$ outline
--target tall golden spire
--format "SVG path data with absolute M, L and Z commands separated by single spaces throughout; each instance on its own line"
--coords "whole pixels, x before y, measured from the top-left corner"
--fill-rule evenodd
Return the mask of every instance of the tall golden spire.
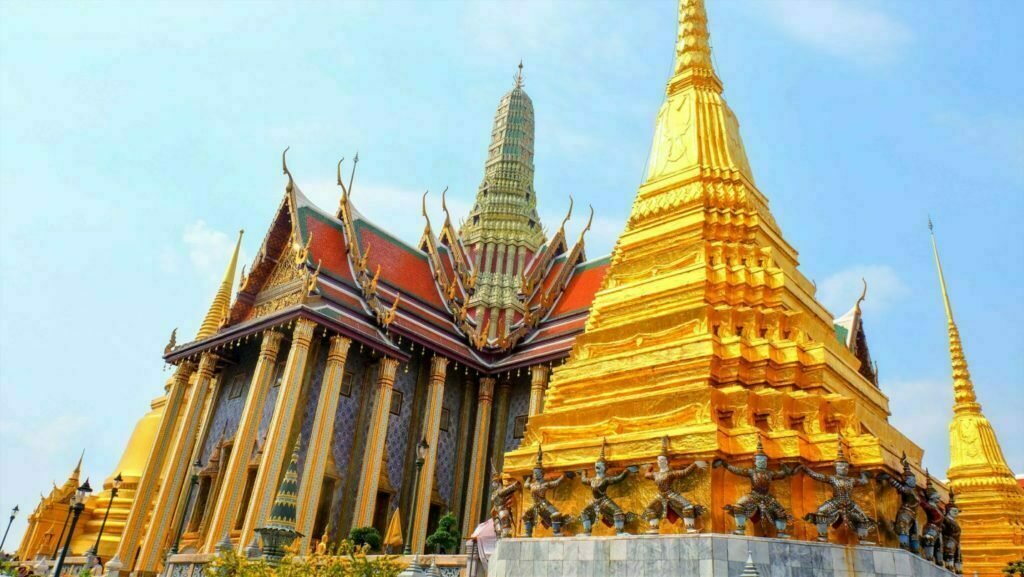
M 723 86 L 714 70 L 711 57 L 710 36 L 708 29 L 708 23 L 704 0 L 679 0 L 679 18 L 674 71 L 674 75 L 709 79 L 720 94 Z
M 954 318 L 932 224 L 929 218 L 931 238 L 947 320 L 954 392 L 954 415 L 949 425 L 950 452 L 949 487 L 956 492 L 961 511 L 963 561 L 965 574 L 998 575 L 1007 562 L 1019 559 L 1024 555 L 1024 547 L 1019 540 L 1018 526 L 1024 525 L 1024 495 L 1006 461 L 992 425 L 982 413 L 969 372 L 960 336 Z
M 238 238 L 231 259 L 225 272 L 224 278 L 204 319 L 195 340 L 204 339 L 211 336 L 217 332 L 228 315 L 231 303 L 232 291 L 241 241 L 245 230 L 240 230 Z
M 727 178 L 741 175 L 752 185 L 753 178 L 739 131 L 738 121 L 722 96 L 723 86 L 714 69 L 712 61 L 707 18 L 704 0 L 679 0 L 679 18 L 673 75 L 668 82 L 665 101 L 659 111 L 645 179 L 645 186 L 661 181 L 688 180 L 702 172 L 712 172 Z
M 953 317 L 952 309 L 938 251 L 932 222 L 929 218 L 928 223 L 935 260 L 947 319 L 949 339 L 949 348 L 953 373 L 954 401 L 954 411 L 958 414 L 964 413 L 981 414 L 981 407 L 977 399 L 963 350 L 961 338 L 956 324 Z

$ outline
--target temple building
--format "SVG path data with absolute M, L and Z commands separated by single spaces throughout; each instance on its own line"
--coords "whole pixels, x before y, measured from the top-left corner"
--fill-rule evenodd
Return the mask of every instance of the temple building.
M 120 472 L 125 483 L 113 505 L 97 555 L 125 571 L 157 572 L 183 520 L 180 552 L 210 552 L 228 543 L 240 551 L 253 542 L 255 531 L 265 523 L 294 441 L 300 438 L 297 525 L 304 547 L 326 535 L 332 540 L 345 538 L 352 527 L 374 526 L 382 533 L 396 508 L 404 524 L 413 502 L 415 445 L 422 437 L 430 448 L 422 470 L 411 542 L 420 551 L 442 512 L 455 512 L 468 532 L 483 518 L 489 464 L 520 443 L 528 417 L 540 410 L 551 366 L 564 360 L 583 324 L 608 259 L 587 260 L 583 233 L 571 240 L 564 231 L 573 209 L 550 235 L 536 213 L 539 196 L 534 185 L 534 111 L 519 69 L 513 88 L 499 101 L 482 180 L 472 208 L 461 227 L 454 226 L 442 193 L 443 221 L 435 229 L 423 201 L 424 229 L 418 245 L 408 245 L 358 212 L 357 157 L 347 175 L 338 164 L 339 205 L 331 212 L 310 203 L 284 163 L 285 191 L 255 259 L 236 285 L 239 248 L 236 244 L 222 282 L 194 340 L 180 345 L 173 336 L 163 358 L 176 369 L 136 428 L 104 491 L 90 498 L 70 551 L 80 555 L 96 540 L 114 476 Z M 59 490 L 42 501 L 33 529 L 22 544 L 22 558 L 45 553 L 66 515 L 66 496 Z
M 821 305 L 753 178 L 734 115 L 723 98 L 723 85 L 713 66 L 704 0 L 681 0 L 674 70 L 657 118 L 647 173 L 611 257 L 588 260 L 583 233 L 568 239 L 565 229 L 574 207 L 551 235 L 539 221 L 538 202 L 552 202 L 534 187 L 534 111 L 520 72 L 498 105 L 481 183 L 468 216 L 456 227 L 444 198 L 423 197 L 424 230 L 412 246 L 358 212 L 357 157 L 336 167 L 339 202 L 334 211 L 316 206 L 302 193 L 283 156 L 284 192 L 255 258 L 236 281 L 241 232 L 224 277 L 196 336 L 182 345 L 173 335 L 162 357 L 174 371 L 134 430 L 120 463 L 88 503 L 70 550 L 80 555 L 96 541 L 108 501 L 113 505 L 97 552 L 111 574 L 152 575 L 162 569 L 170 551 L 202 554 L 259 547 L 258 533 L 269 524 L 283 479 L 301 553 L 323 537 L 336 543 L 354 528 L 373 526 L 383 535 L 395 513 L 413 532 L 402 537 L 419 553 L 442 513 L 455 513 L 466 536 L 486 517 L 492 467 L 517 480 L 529 474 L 539 459 L 549 473 L 590 470 L 600 455 L 613 469 L 650 463 L 662 454 L 675 465 L 699 460 L 750 463 L 761 445 L 771 460 L 828 473 L 843 452 L 858 474 L 909 470 L 946 497 L 945 487 L 921 470 L 922 450 L 889 422 L 890 406 L 868 351 L 860 300 L 836 319 Z M 984 476 L 1014 481 L 972 394 L 962 412 L 983 440 L 959 436 L 964 456 L 949 472 L 968 519 L 1020 544 L 1020 523 L 1013 538 L 984 506 L 968 515 L 968 502 L 993 504 L 996 493 L 983 493 Z M 713 467 L 688 480 L 683 493 L 708 511 L 696 521 L 699 530 L 728 534 L 737 528 L 724 511 L 751 483 Z M 51 554 L 80 472 L 39 502 L 19 551 L 22 559 Z M 813 513 L 829 490 L 805 473 L 772 484 L 779 501 L 797 517 Z M 900 500 L 894 491 L 878 485 L 856 491 L 857 505 L 879 521 L 895 518 Z M 653 494 L 649 483 L 633 476 L 617 489 L 616 498 L 627 511 L 642 511 Z M 573 480 L 550 494 L 552 503 L 576 515 L 589 500 L 590 490 Z M 883 545 L 898 545 L 891 523 L 879 523 L 877 538 Z M 983 546 L 965 522 L 965 559 Z M 521 489 L 514 499 L 516 524 L 532 501 Z M 795 521 L 792 536 L 815 539 L 815 525 Z M 828 533 L 834 541 L 857 542 L 853 533 L 838 527 Z M 439 199 L 443 217 L 436 229 L 426 207 Z M 661 532 L 682 532 L 686 527 L 663 519 Z M 124 484 L 112 501 L 113 477 L 120 472 Z M 420 440 L 428 447 L 416 479 Z M 608 535 L 612 528 L 596 525 L 594 535 Z

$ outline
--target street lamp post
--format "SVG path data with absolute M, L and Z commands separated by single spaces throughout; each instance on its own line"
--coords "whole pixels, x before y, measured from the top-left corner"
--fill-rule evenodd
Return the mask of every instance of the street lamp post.
M 195 487 L 198 485 L 199 473 L 202 468 L 201 462 L 198 458 L 193 465 L 189 489 L 181 512 L 181 516 L 174 541 L 172 546 L 168 552 L 168 557 L 179 553 L 180 542 L 186 522 L 187 507 L 192 498 Z
M 60 577 L 73 534 L 75 526 L 79 517 L 85 506 L 85 501 L 92 490 L 89 484 L 89 480 L 87 479 L 78 489 L 74 497 L 71 507 L 72 517 L 70 527 L 65 539 L 65 543 L 60 555 L 54 574 L 55 577 Z
M 10 516 L 8 525 L 6 529 L 2 540 L 0 540 L 0 552 L 2 552 L 10 527 L 20 509 L 17 505 L 12 509 Z
M 122 475 L 119 473 L 113 480 L 113 484 L 110 497 L 108 501 L 108 505 L 106 509 L 96 541 L 92 548 L 86 552 L 86 557 L 93 557 L 97 556 L 101 540 L 112 504 L 113 500 L 117 495 L 122 483 Z
M 425 437 L 416 445 L 417 457 L 415 462 L 416 468 L 416 474 L 414 484 L 414 491 L 412 501 L 412 507 L 408 519 L 404 550 L 405 555 L 411 554 L 412 548 L 412 533 L 416 514 L 420 476 L 422 468 L 429 450 L 429 446 Z
M 72 506 L 75 496 L 73 493 L 68 504 L 68 511 L 61 531 L 55 544 L 54 550 L 51 556 L 52 560 L 56 560 L 58 554 L 63 541 L 65 532 L 72 513 Z

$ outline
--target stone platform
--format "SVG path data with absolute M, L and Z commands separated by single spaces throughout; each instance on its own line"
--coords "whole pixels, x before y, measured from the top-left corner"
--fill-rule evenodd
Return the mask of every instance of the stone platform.
M 954 574 L 927 562 L 916 555 L 897 549 L 866 546 L 845 546 L 821 543 L 741 536 L 700 534 L 690 535 L 599 537 L 572 537 L 537 539 L 503 539 L 490 559 L 487 577 L 740 577 L 749 551 L 761 577 L 949 577 Z

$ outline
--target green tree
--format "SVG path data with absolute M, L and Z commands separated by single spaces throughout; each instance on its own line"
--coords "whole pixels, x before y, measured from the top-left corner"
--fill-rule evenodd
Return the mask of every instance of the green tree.
M 432 535 L 427 538 L 426 544 L 434 548 L 436 553 L 441 554 L 455 549 L 459 543 L 459 533 L 455 516 L 451 513 L 447 513 L 440 519 L 438 528 Z
M 357 546 L 367 545 L 371 550 L 375 551 L 379 550 L 382 542 L 382 538 L 379 532 L 373 527 L 361 527 L 350 530 L 349 539 Z
M 1017 575 L 1024 576 L 1024 559 L 1018 561 L 1011 562 L 1001 571 L 1008 577 Z

